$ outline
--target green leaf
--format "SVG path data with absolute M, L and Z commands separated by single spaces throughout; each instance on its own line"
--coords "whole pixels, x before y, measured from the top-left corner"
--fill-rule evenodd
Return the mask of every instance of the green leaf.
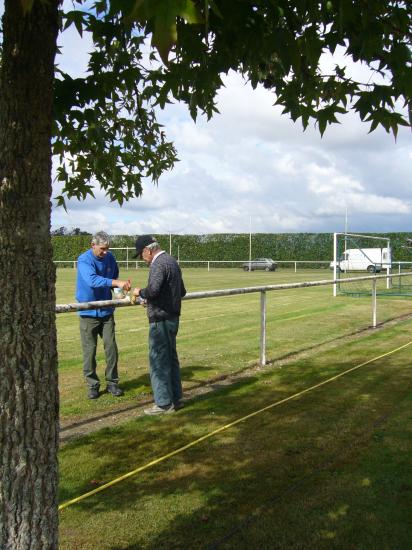
M 63 30 L 65 30 L 73 24 L 74 24 L 78 32 L 81 37 L 83 36 L 83 27 L 85 27 L 87 22 L 87 14 L 78 10 L 74 10 L 67 13 L 65 17 L 66 17 L 65 24 L 64 22 Z
M 61 154 L 64 152 L 64 144 L 60 141 L 55 141 L 52 146 L 53 152 L 54 155 Z
M 178 13 L 187 23 L 192 24 L 199 24 L 203 22 L 201 15 L 195 3 L 191 0 L 187 0 L 181 4 L 183 4 L 181 9 Z
M 155 18 L 153 35 L 152 40 L 152 44 L 158 51 L 163 62 L 166 64 L 168 63 L 168 56 L 175 42 L 176 44 L 177 36 L 176 13 L 170 5 L 170 1 L 166 0 L 158 11 Z
M 62 195 L 60 195 L 53 198 L 57 201 L 56 202 L 57 207 L 63 206 L 64 209 L 67 214 L 67 207 L 65 199 L 66 198 Z
M 136 0 L 132 11 L 128 16 L 128 20 L 138 21 L 144 25 L 150 25 L 153 31 L 152 38 L 152 44 L 158 51 L 163 62 L 167 64 L 170 51 L 176 43 L 177 39 L 177 18 L 179 17 L 185 20 L 189 24 L 197 24 L 203 21 L 199 10 L 196 4 L 193 0 Z

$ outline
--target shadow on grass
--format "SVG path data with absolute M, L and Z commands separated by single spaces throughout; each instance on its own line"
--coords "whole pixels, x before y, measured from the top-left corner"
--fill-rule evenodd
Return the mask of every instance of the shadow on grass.
M 65 423 L 61 429 L 61 434 L 66 434 L 72 429 L 85 426 L 109 418 L 118 413 L 125 413 L 138 409 L 152 401 L 149 375 L 147 371 L 140 376 L 121 383 L 126 393 L 135 391 L 136 402 L 131 404 L 130 400 L 122 405 L 122 398 L 116 404 L 112 403 L 110 411 L 100 412 L 94 412 L 85 418 L 68 423 L 69 418 L 65 419 Z M 209 367 L 204 365 L 189 365 L 182 367 L 181 371 L 183 384 L 185 392 L 193 392 L 205 386 L 212 386 L 219 382 L 238 377 L 258 366 L 258 362 L 253 363 L 249 362 L 234 371 L 203 377 L 198 375 L 206 373 Z M 370 328 L 366 327 L 344 335 L 327 339 L 320 344 L 316 343 L 281 355 L 267 361 L 267 369 L 272 365 L 275 369 L 278 362 L 297 360 L 300 356 L 318 351 L 320 345 L 328 347 L 332 345 L 337 345 L 341 342 L 345 342 L 353 337 L 358 337 L 365 335 L 374 338 L 379 337 L 379 331 L 386 323 L 410 318 L 410 313 L 389 320 L 381 325 L 371 333 Z M 67 435 L 60 440 L 70 439 Z
M 151 391 L 150 378 L 149 374 L 146 373 L 138 377 L 125 381 L 120 384 L 125 393 L 132 392 L 138 388 L 143 388 L 147 389 L 136 396 L 136 402 L 122 405 L 120 397 L 115 410 L 111 409 L 107 411 L 95 414 L 85 418 L 68 423 L 60 428 L 60 433 L 64 433 L 76 427 L 84 426 L 106 418 L 113 417 L 114 414 L 121 413 L 138 409 L 146 405 L 153 400 Z M 194 382 L 189 388 L 192 390 L 222 379 L 227 377 L 225 376 L 216 377 L 212 380 L 210 379 L 203 381 L 196 378 L 196 373 L 206 369 L 202 365 L 196 366 L 192 365 L 181 369 L 181 373 L 182 379 L 186 382 Z M 108 395 L 108 392 L 103 391 L 100 396 Z
M 405 369 L 392 357 L 380 365 L 317 390 L 299 399 L 289 401 L 287 406 L 275 407 L 233 427 L 168 460 L 62 512 L 62 541 L 69 530 L 76 533 L 77 548 L 93 548 L 82 541 L 90 540 L 96 547 L 118 549 L 149 548 L 153 549 L 218 547 L 237 548 L 346 548 L 363 546 L 373 538 L 384 546 L 407 538 L 407 502 L 399 510 L 399 501 L 393 498 L 393 486 L 380 487 L 378 480 L 385 477 L 382 464 L 378 460 L 367 474 L 368 483 L 362 478 L 367 454 L 382 453 L 382 439 L 373 437 L 384 429 L 385 422 L 411 391 L 411 369 Z M 116 429 L 108 429 L 68 445 L 62 454 L 63 474 L 76 468 L 76 459 L 93 464 L 91 481 L 78 482 L 75 475 L 66 480 L 61 492 L 62 501 L 78 496 L 114 478 L 184 445 L 210 431 L 288 396 L 319 380 L 319 362 L 306 361 L 302 372 L 302 362 L 289 368 L 241 381 L 212 395 L 202 397 L 180 412 L 160 418 L 142 418 Z M 411 438 L 399 446 L 390 435 L 385 451 L 392 461 L 387 473 L 393 484 L 405 483 L 406 472 L 398 477 L 400 465 L 410 460 Z M 322 370 L 323 380 L 354 365 L 345 361 L 329 362 L 326 356 Z M 391 504 L 374 512 L 383 499 Z M 109 524 L 116 524 L 116 533 L 106 531 Z M 99 538 L 105 529 L 105 547 Z M 379 521 L 384 516 L 386 532 Z

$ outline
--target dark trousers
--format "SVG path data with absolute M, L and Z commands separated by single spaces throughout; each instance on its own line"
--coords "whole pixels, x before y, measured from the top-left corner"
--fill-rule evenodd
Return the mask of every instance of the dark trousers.
M 180 373 L 180 367 L 176 349 L 176 338 L 179 326 L 179 317 L 173 319 L 150 323 L 149 328 L 149 346 L 150 376 L 152 389 L 155 403 L 160 406 L 166 406 L 172 403 L 178 402 L 182 396 L 182 389 Z
M 99 335 L 103 339 L 106 361 L 105 378 L 108 385 L 118 383 L 118 350 L 115 338 L 115 324 L 113 315 L 100 318 L 80 316 L 80 330 L 83 353 L 83 371 L 88 387 L 100 387 L 100 381 L 96 371 L 96 358 L 97 340 Z

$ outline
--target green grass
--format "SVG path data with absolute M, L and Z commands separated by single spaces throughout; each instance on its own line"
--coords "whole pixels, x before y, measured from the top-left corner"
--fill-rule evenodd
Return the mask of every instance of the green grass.
M 178 339 L 178 348 L 185 390 L 220 376 L 238 372 L 259 360 L 260 310 L 260 295 L 256 294 L 188 301 L 183 303 L 181 323 Z M 116 331 L 120 355 L 119 370 L 122 386 L 127 390 L 124 398 L 117 400 L 106 394 L 93 403 L 87 400 L 82 374 L 82 362 L 77 313 L 57 315 L 61 414 L 63 420 L 118 408 L 142 398 L 146 398 L 151 389 L 148 374 L 147 341 L 148 326 L 145 309 L 139 307 L 119 309 L 116 313 Z M 271 292 L 267 294 L 267 359 L 274 360 L 293 352 L 327 342 L 371 324 L 371 300 L 367 297 L 358 298 L 332 297 L 332 287 L 324 287 Z M 184 269 L 184 277 L 188 291 L 207 290 L 331 278 L 328 270 L 312 270 L 300 271 L 284 270 L 274 273 L 255 272 L 245 273 L 238 269 L 216 269 L 208 273 L 205 269 Z M 71 269 L 58 270 L 57 303 L 74 302 L 75 271 Z M 409 311 L 411 302 L 407 299 L 384 298 L 379 300 L 378 320 L 383 321 Z M 122 272 L 122 277 L 131 277 L 134 284 L 144 285 L 147 278 L 147 269 Z M 104 388 L 104 352 L 100 342 L 97 355 L 98 371 Z
M 410 474 L 412 382 L 411 369 L 406 367 L 411 352 L 408 348 L 395 355 L 387 357 L 288 403 L 260 414 L 143 473 L 61 512 L 61 548 L 200 548 L 236 530 L 227 543 L 227 548 L 326 548 L 333 541 L 333 548 L 408 548 L 411 541 L 409 522 L 412 486 Z M 64 447 L 61 453 L 61 500 L 67 501 L 171 451 L 216 428 L 353 366 L 366 347 L 376 355 L 387 350 L 387 338 L 371 336 L 364 341 L 348 346 L 348 355 L 339 360 L 330 352 L 261 375 L 196 401 L 185 410 L 165 418 L 139 418 L 116 429 L 107 429 Z M 412 327 L 409 323 L 386 334 L 394 347 L 405 342 L 405 331 Z
M 250 418 L 155 466 L 61 512 L 61 549 L 154 549 L 215 547 L 228 548 L 313 548 L 408 549 L 412 547 L 410 523 L 412 504 L 412 477 L 409 460 L 412 453 L 412 391 L 411 346 L 387 355 L 330 383 Z M 66 502 L 244 416 L 399 347 L 412 340 L 412 321 L 407 319 L 377 331 L 362 334 L 343 343 L 339 338 L 371 324 L 371 298 L 331 298 L 331 287 L 268 293 L 268 359 L 275 359 L 303 349 L 306 353 L 286 364 L 255 371 L 254 375 L 191 401 L 185 409 L 163 418 L 139 417 L 113 428 L 107 428 L 66 444 L 60 452 L 60 502 Z M 238 372 L 259 359 L 259 295 L 185 302 L 178 342 L 185 389 L 225 373 Z M 75 414 L 81 418 L 128 404 L 149 390 L 147 374 L 147 322 L 142 309 L 135 307 L 116 311 L 123 386 L 128 390 L 124 399 L 116 401 L 104 395 L 96 403 L 87 401 L 81 379 L 81 359 L 76 315 L 65 314 L 58 316 L 62 412 L 67 420 Z M 258 273 L 244 273 L 234 270 L 205 271 L 192 269 L 183 271 L 189 291 L 329 278 L 325 271 Z M 378 319 L 382 321 L 410 312 L 409 300 L 384 298 L 378 301 Z M 58 281 L 58 303 L 73 301 L 73 271 L 60 271 Z M 147 272 L 129 272 L 136 284 L 144 282 Z M 320 349 L 315 345 L 326 342 L 330 345 Z

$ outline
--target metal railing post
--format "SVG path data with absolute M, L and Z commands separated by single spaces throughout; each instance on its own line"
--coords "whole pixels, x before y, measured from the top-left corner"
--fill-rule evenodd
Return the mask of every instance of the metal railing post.
M 338 261 L 337 252 L 337 235 L 338 234 L 334 233 L 333 242 L 334 251 L 333 264 L 334 265 L 333 270 L 333 278 L 335 282 L 337 280 L 337 259 Z M 334 282 L 333 287 L 333 296 L 336 297 L 337 295 L 337 286 Z
M 377 321 L 377 281 L 375 278 L 372 282 L 372 327 L 376 329 Z
M 260 301 L 261 307 L 260 306 L 261 314 L 261 320 L 260 343 L 260 365 L 263 366 L 266 364 L 266 291 L 261 291 L 260 296 L 261 297 Z

